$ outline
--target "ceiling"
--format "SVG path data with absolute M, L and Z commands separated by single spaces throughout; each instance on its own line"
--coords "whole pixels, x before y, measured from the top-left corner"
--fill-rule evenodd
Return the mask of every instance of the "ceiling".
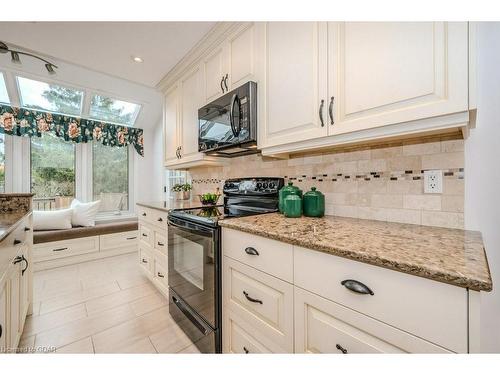
M 125 79 L 151 87 L 155 86 L 176 64 L 215 24 L 214 22 L 0 22 L 0 41 L 22 47 L 100 72 Z M 133 55 L 143 58 L 143 63 L 137 63 L 132 60 Z

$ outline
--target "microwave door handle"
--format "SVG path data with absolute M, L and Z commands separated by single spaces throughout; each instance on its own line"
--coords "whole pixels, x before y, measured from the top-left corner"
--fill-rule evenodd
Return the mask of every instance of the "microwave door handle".
M 238 137 L 238 134 L 235 127 L 234 120 L 234 106 L 238 98 L 237 94 L 234 94 L 232 97 L 230 104 L 230 111 L 229 116 L 231 129 L 235 137 Z

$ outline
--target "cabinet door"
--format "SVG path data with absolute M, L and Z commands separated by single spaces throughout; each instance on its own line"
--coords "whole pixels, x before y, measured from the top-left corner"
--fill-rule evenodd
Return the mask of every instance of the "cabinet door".
M 8 344 L 7 335 L 7 282 L 0 289 L 0 353 L 5 352 Z
M 443 115 L 467 110 L 468 102 L 467 64 L 468 58 L 467 46 L 468 40 L 467 23 L 427 22 L 348 22 L 348 23 L 329 23 L 329 102 L 335 96 L 334 124 L 329 121 L 329 134 L 338 134 Z
M 23 330 L 24 324 L 30 302 L 29 298 L 30 298 L 29 292 L 30 294 L 30 283 L 29 279 L 32 266 L 30 260 L 29 250 L 28 246 L 24 246 L 23 255 L 27 261 L 20 262 L 21 267 L 20 284 L 20 307 L 19 311 L 20 315 L 19 320 L 20 323 L 19 328 L 19 335 L 21 335 Z
M 228 86 L 230 90 L 234 89 L 253 79 L 254 81 L 255 67 L 255 26 L 253 25 L 246 25 L 229 38 L 227 44 L 227 54 Z
M 264 40 L 264 49 L 266 70 L 264 93 L 260 86 L 260 100 L 264 101 L 264 108 L 260 107 L 261 139 L 261 147 L 273 146 L 325 136 L 327 132 L 326 120 L 327 98 L 327 27 L 325 23 L 309 22 L 270 22 L 265 25 Z
M 222 44 L 214 49 L 211 54 L 206 57 L 203 62 L 204 78 L 204 83 L 205 101 L 206 103 L 210 102 L 224 93 L 226 89 L 222 81 L 226 74 L 225 63 L 225 52 L 226 54 L 225 46 Z
M 164 162 L 167 163 L 172 162 L 177 160 L 177 149 L 180 145 L 178 138 L 178 113 L 179 107 L 178 103 L 179 99 L 179 91 L 177 86 L 174 86 L 167 94 L 165 98 L 164 119 Z
M 10 305 L 9 314 L 10 319 L 9 322 L 9 327 L 10 337 L 9 346 L 12 348 L 17 347 L 18 341 L 20 337 L 20 329 L 21 321 L 20 323 L 21 307 L 20 291 L 21 285 L 21 271 L 20 262 L 13 267 L 11 267 L 9 282 L 10 287 L 9 290 L 9 307 Z
M 198 109 L 203 106 L 202 79 L 203 75 L 200 67 L 197 67 L 182 78 L 180 82 L 181 94 L 180 106 L 181 110 L 180 126 L 179 127 L 181 135 L 181 154 L 182 160 L 198 154 Z

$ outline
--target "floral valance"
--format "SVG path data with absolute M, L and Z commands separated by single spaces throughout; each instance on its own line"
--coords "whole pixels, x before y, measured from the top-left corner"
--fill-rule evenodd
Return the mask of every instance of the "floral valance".
M 85 143 L 91 141 L 97 141 L 107 146 L 122 147 L 131 144 L 140 155 L 144 157 L 143 130 L 138 128 L 132 128 L 94 120 L 79 118 L 37 110 L 13 107 L 0 104 L 0 133 L 17 136 L 22 136 L 31 137 L 35 136 L 40 137 L 45 132 L 50 132 L 66 141 L 78 143 Z

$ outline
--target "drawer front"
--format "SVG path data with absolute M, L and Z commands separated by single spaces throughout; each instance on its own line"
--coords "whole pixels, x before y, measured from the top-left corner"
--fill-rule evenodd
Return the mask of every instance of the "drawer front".
M 222 244 L 224 255 L 237 260 L 245 264 L 289 282 L 293 282 L 293 246 L 291 245 L 242 232 L 230 229 L 223 228 Z
M 231 315 L 228 317 L 227 332 L 225 341 L 227 341 L 225 350 L 223 351 L 226 353 L 249 354 L 270 353 L 273 352 L 255 338 L 246 330 L 231 317 Z
M 140 220 L 150 221 L 151 213 L 151 209 L 149 209 L 149 208 L 137 205 L 137 209 L 139 221 Z
M 150 275 L 152 275 L 153 269 L 153 258 L 151 253 L 147 249 L 142 246 L 139 246 L 139 263 L 140 265 L 143 269 L 145 271 Z
M 138 206 L 138 216 L 140 221 L 144 221 L 162 228 L 167 229 L 167 219 L 168 213 L 164 211 L 158 210 L 140 206 Z
M 294 275 L 295 285 L 362 313 L 420 337 L 455 352 L 467 352 L 467 293 L 465 289 L 386 269 L 307 249 L 294 247 Z M 354 293 L 341 283 L 346 280 L 354 280 L 363 284 L 372 291 L 374 295 Z
M 124 232 L 102 235 L 100 237 L 100 247 L 101 251 L 103 251 L 118 248 L 137 246 L 138 240 L 138 231 L 127 231 L 129 232 Z
M 154 248 L 162 253 L 162 254 L 167 255 L 167 238 L 164 234 L 157 231 L 155 231 L 154 234 Z
M 316 295 L 299 288 L 295 287 L 295 348 L 297 353 L 331 353 L 336 354 L 365 353 L 449 353 L 447 350 L 402 331 Z
M 158 281 L 165 289 L 168 289 L 168 284 L 167 269 L 163 261 L 157 258 L 155 258 L 154 265 L 154 279 Z
M 148 225 L 140 224 L 139 227 L 139 239 L 148 245 L 148 246 L 153 247 L 154 235 L 154 230 L 149 227 Z
M 234 314 L 240 316 L 252 325 L 252 327 L 286 350 L 293 352 L 293 285 L 254 269 L 225 256 L 224 261 L 224 284 L 226 288 L 224 292 L 225 304 Z
M 33 253 L 35 261 L 43 261 L 91 253 L 99 251 L 99 236 L 95 236 L 91 237 L 87 237 L 74 239 L 63 241 L 59 241 L 34 245 Z

